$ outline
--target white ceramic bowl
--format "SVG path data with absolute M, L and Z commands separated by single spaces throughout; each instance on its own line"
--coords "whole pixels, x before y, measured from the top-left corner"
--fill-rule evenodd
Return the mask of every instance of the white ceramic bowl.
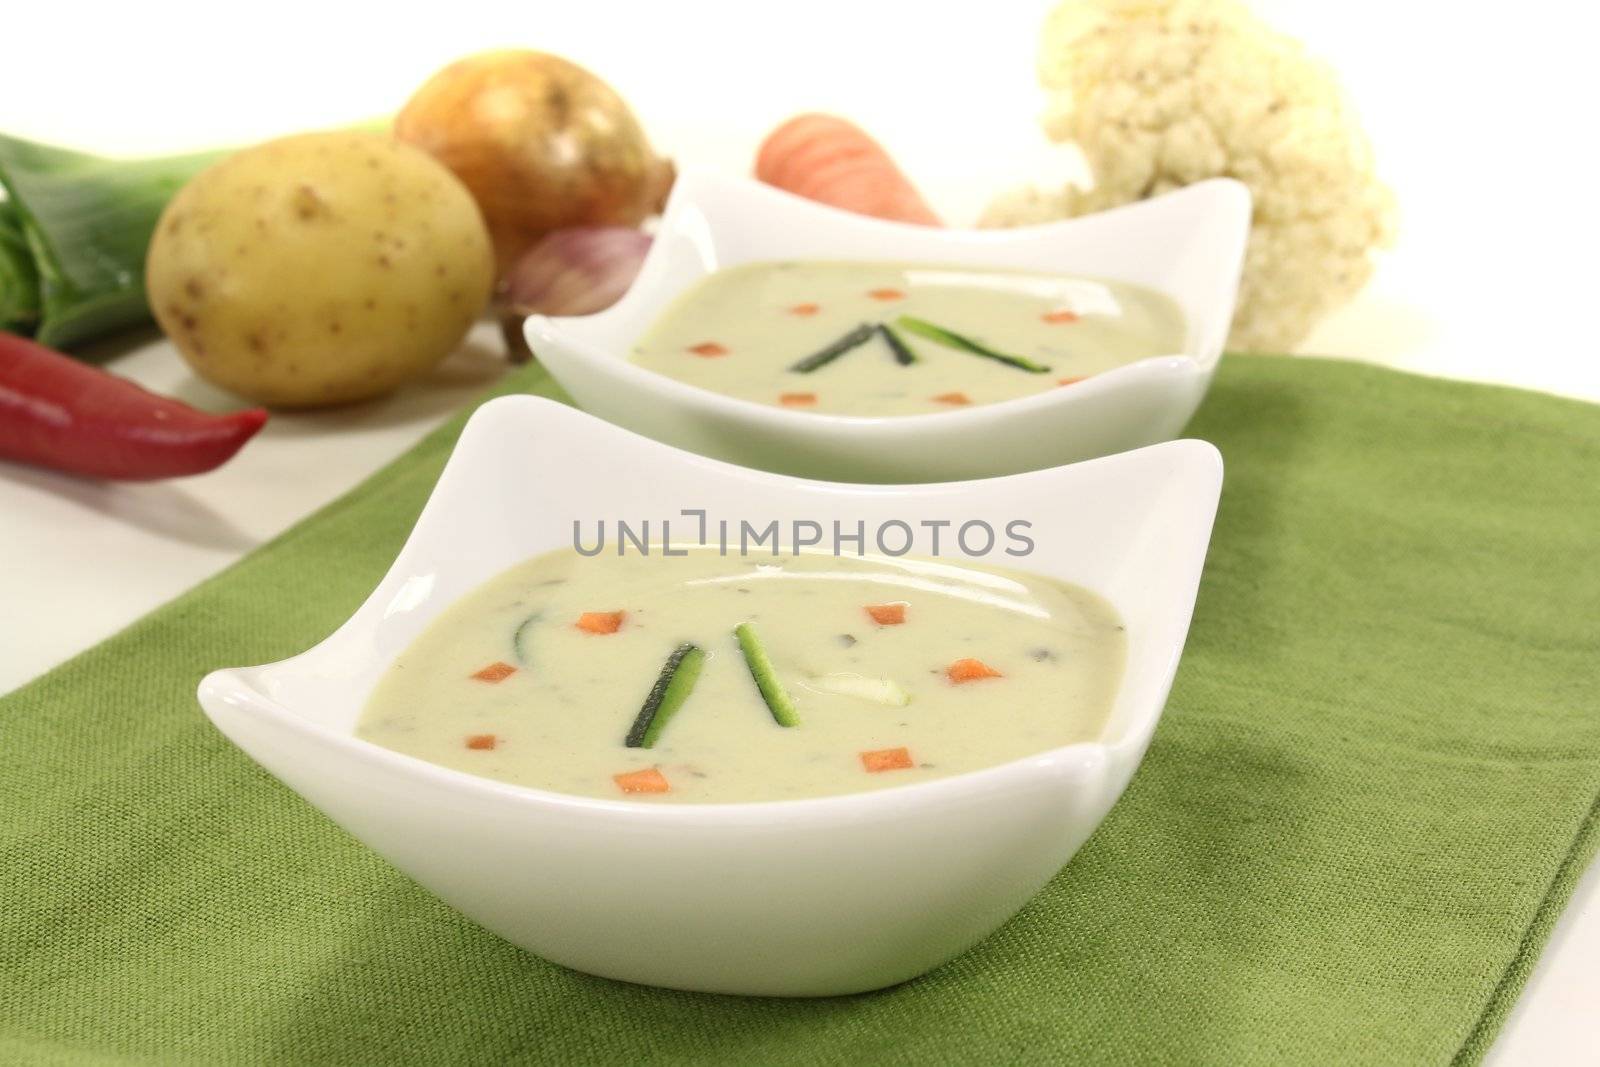
M 961 952 L 999 926 L 1058 871 L 1110 809 L 1139 762 L 1162 710 L 1184 642 L 1221 482 L 1221 459 L 1209 443 L 1178 441 L 1068 467 L 973 483 L 872 487 L 806 481 L 757 472 L 667 448 L 549 400 L 509 396 L 475 413 L 407 543 L 381 584 L 347 622 L 314 649 L 278 663 L 213 671 L 200 685 L 199 700 L 218 728 L 273 774 L 407 874 L 482 925 L 548 960 L 597 975 L 668 987 L 742 994 L 825 995 L 873 989 L 914 977 Z M 684 805 L 585 798 L 508 785 L 432 765 L 353 737 L 365 700 L 387 665 L 446 606 L 502 569 L 533 554 L 572 544 L 574 520 L 606 519 L 677 518 L 684 507 L 707 509 L 709 520 L 863 522 L 906 521 L 925 536 L 924 520 L 1028 521 L 1037 550 L 1022 559 L 992 553 L 990 561 L 1079 583 L 1109 598 L 1128 626 L 1127 673 L 1102 737 L 977 772 L 868 793 L 783 802 Z
M 1148 201 L 1074 220 L 1011 230 L 950 230 L 881 221 L 823 206 L 753 181 L 692 172 L 679 176 L 653 245 L 633 287 L 617 305 L 592 317 L 530 317 L 525 336 L 540 360 L 582 407 L 620 426 L 698 453 L 769 471 L 863 482 L 920 482 L 968 479 L 1039 469 L 1173 439 L 1193 415 L 1214 373 L 1231 321 L 1251 213 L 1247 187 L 1226 178 L 1206 181 Z M 1077 274 L 1142 284 L 1174 297 L 1188 319 L 1183 351 L 1117 368 L 1074 385 L 1004 402 L 920 415 L 885 417 L 840 416 L 783 409 L 708 391 L 642 368 L 627 359 L 631 346 L 675 296 L 713 270 L 752 261 L 805 258 L 891 260 Z

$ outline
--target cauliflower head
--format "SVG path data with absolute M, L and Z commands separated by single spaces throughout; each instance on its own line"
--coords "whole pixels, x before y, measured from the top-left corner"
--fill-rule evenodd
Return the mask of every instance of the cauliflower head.
M 1243 351 L 1291 352 L 1326 313 L 1353 298 L 1371 276 L 1374 251 L 1392 242 L 1394 208 L 1390 192 L 1375 179 L 1370 147 L 1329 68 L 1309 56 L 1298 42 L 1265 26 L 1237 0 L 1065 0 L 1046 20 L 1039 61 L 1040 79 L 1049 96 L 1044 126 L 1052 140 L 1076 144 L 1095 178 L 1093 188 L 1027 189 L 999 198 L 984 215 L 983 226 L 1019 225 L 1099 211 L 1218 175 L 1235 178 L 1249 186 L 1255 200 L 1252 226 L 1230 346 Z

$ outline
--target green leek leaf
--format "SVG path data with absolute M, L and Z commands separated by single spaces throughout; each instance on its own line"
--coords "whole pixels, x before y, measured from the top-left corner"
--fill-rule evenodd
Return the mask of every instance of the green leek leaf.
M 144 260 L 156 224 L 166 203 L 193 175 L 223 155 L 215 152 L 140 160 L 114 160 L 0 135 L 0 181 L 33 264 L 35 337 L 48 347 L 68 347 L 150 319 L 144 288 Z M 31 309 L 23 294 L 28 280 L 13 266 L 0 269 L 0 314 L 19 319 Z

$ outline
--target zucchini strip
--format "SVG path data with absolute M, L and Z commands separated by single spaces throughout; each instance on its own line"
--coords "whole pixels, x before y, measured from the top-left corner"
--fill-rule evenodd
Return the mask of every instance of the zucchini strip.
M 862 323 L 822 349 L 790 366 L 789 371 L 799 373 L 811 373 L 871 339 L 876 332 L 872 324 Z
M 907 366 L 917 362 L 917 357 L 909 346 L 894 328 L 885 323 L 879 323 L 876 328 L 892 352 L 897 363 L 903 366 Z
M 798 713 L 792 700 L 779 679 L 764 645 L 751 623 L 743 623 L 735 627 L 734 632 L 746 664 L 768 709 L 776 723 L 782 727 L 794 727 L 799 725 Z
M 542 611 L 535 611 L 523 620 L 515 629 L 512 636 L 512 648 L 516 661 L 523 666 L 531 666 L 531 659 L 527 645 L 530 628 L 542 619 Z
M 692 692 L 702 668 L 705 656 L 704 650 L 688 642 L 678 646 L 667 658 L 658 677 L 625 738 L 625 748 L 652 748 L 667 724 Z
M 975 355 L 994 360 L 1027 372 L 1037 374 L 1050 372 L 1050 367 L 1025 358 L 997 351 L 967 337 L 914 317 L 902 315 L 897 318 L 896 324 L 907 331 L 947 346 Z

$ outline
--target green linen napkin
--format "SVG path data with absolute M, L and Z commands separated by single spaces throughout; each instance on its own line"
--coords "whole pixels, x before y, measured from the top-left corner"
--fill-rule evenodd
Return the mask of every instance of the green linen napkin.
M 347 616 L 385 571 L 447 456 L 459 418 L 338 502 L 142 621 L 0 702 L 0 1062 L 252 1062 L 1203 1063 L 1436 1063 L 1475 1061 L 1488 1046 L 1595 845 L 1600 774 L 1600 409 L 1533 393 L 1431 380 L 1335 361 L 1228 357 L 1192 432 L 1224 450 L 1228 477 L 1187 651 L 1164 722 L 1130 790 L 1073 863 L 995 937 L 928 976 L 882 993 L 818 1001 L 751 1000 L 639 988 L 569 972 L 523 953 L 453 913 L 354 842 L 220 738 L 195 706 L 194 685 L 208 668 L 278 659 L 317 641 Z M 506 386 L 557 395 L 536 367 Z

